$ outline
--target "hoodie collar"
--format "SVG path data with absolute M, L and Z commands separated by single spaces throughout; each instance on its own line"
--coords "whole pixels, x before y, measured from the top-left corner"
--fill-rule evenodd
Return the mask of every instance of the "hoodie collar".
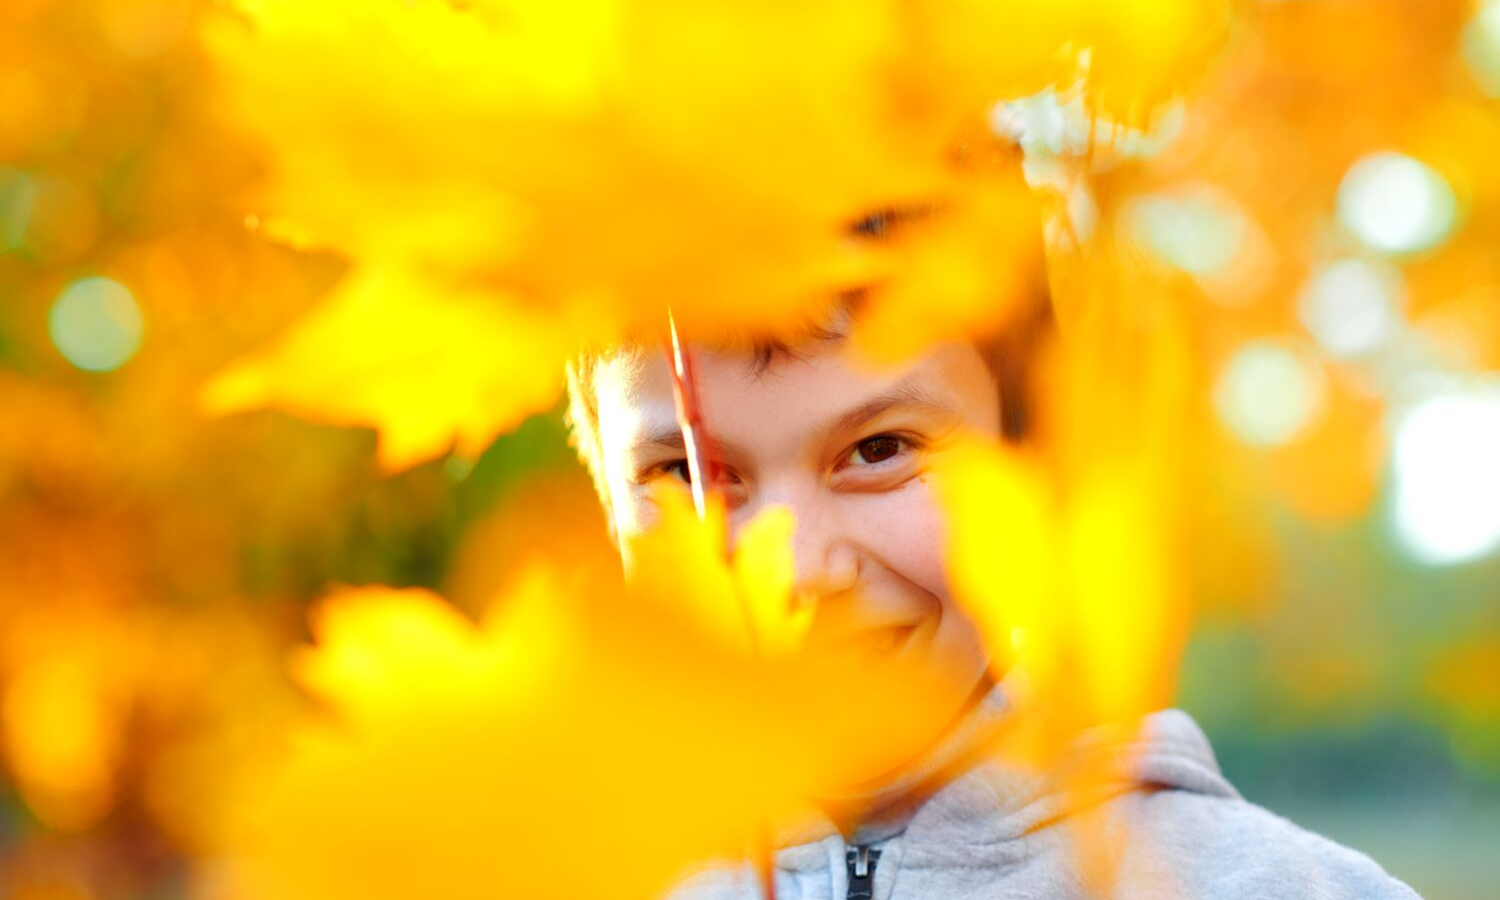
M 1005 684 L 990 684 L 931 748 L 891 777 L 844 808 L 855 812 L 853 824 L 842 828 L 851 844 L 870 844 L 880 842 L 903 832 L 916 814 L 951 783 L 982 760 L 983 754 L 1010 718 L 1011 704 Z
M 1223 777 L 1205 734 L 1186 712 L 1173 709 L 1147 715 L 1131 733 L 1122 735 L 1117 728 L 1097 728 L 1078 737 L 1054 764 L 1043 770 L 1028 769 L 1005 760 L 987 758 L 935 794 L 910 819 L 905 832 L 910 842 L 948 843 L 958 840 L 1001 840 L 1014 838 L 1143 786 L 1184 791 L 1218 797 L 1239 797 L 1237 790 Z
M 1014 716 L 1005 681 L 990 688 L 927 753 L 875 787 L 827 799 L 823 815 L 782 836 L 781 846 L 815 841 L 841 832 L 849 845 L 874 844 L 905 833 L 907 844 L 941 844 L 1014 838 L 1143 785 L 1225 797 L 1240 796 L 1222 775 L 1205 734 L 1186 712 L 1170 709 L 1146 716 L 1128 738 L 1101 728 L 1080 735 L 1054 765 L 1045 770 L 1028 769 L 985 753 Z

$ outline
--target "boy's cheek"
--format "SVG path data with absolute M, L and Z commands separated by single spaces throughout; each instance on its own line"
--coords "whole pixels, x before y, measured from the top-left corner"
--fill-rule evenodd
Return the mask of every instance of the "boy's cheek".
M 650 529 L 655 523 L 658 516 L 658 509 L 643 486 L 632 486 L 624 489 L 622 501 L 615 504 L 616 530 L 623 537 L 639 535 Z
M 861 497 L 848 519 L 857 530 L 849 535 L 850 539 L 884 568 L 948 603 L 949 594 L 943 562 L 943 520 L 934 492 L 918 477 L 895 491 Z

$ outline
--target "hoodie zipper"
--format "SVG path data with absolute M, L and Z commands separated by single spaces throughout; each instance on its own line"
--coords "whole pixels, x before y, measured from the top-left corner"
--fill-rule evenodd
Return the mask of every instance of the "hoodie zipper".
M 873 886 L 875 869 L 881 854 L 880 850 L 871 849 L 868 845 L 857 845 L 846 850 L 846 862 L 848 869 L 848 885 L 847 900 L 873 900 L 874 894 Z

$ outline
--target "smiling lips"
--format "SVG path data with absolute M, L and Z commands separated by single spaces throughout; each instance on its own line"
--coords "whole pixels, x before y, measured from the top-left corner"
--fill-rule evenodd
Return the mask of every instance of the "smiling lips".
M 916 625 L 905 625 L 886 628 L 875 629 L 865 642 L 867 651 L 879 654 L 890 654 L 903 645 L 916 629 Z
M 913 643 L 914 636 L 921 630 L 921 622 L 910 622 L 896 625 L 887 625 L 857 630 L 838 639 L 835 644 L 850 648 L 857 654 L 871 661 L 893 658 Z

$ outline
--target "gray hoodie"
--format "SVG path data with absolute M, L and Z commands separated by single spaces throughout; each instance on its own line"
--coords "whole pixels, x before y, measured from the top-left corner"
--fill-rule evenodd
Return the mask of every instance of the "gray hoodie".
M 1171 709 L 1148 717 L 1137 740 L 1128 745 L 1081 742 L 1069 761 L 1084 762 L 1093 754 L 1125 754 L 1118 769 L 1129 776 L 1101 787 L 1087 802 L 1066 804 L 1053 779 L 982 760 L 955 779 L 924 788 L 955 754 L 965 752 L 1004 712 L 1004 695 L 998 688 L 925 762 L 863 805 L 859 826 L 842 833 L 829 821 L 775 853 L 777 900 L 1057 900 L 1092 897 L 1078 866 L 1075 825 L 1099 826 L 1112 839 L 1094 844 L 1116 853 L 1112 897 L 1196 900 L 1412 900 L 1418 896 L 1366 856 L 1307 832 L 1242 798 L 1221 774 L 1205 735 L 1187 713 Z M 670 900 L 752 900 L 761 896 L 747 866 L 711 868 L 684 882 Z

